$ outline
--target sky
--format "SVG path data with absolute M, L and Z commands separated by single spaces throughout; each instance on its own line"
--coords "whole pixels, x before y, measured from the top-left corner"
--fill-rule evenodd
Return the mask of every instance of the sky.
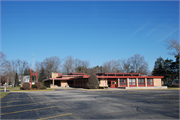
M 34 54 L 34 61 L 42 62 L 46 57 L 59 56 L 61 60 L 65 57 L 70 55 L 81 60 L 89 60 L 90 64 L 90 67 L 100 66 L 105 62 L 111 60 L 126 59 L 136 54 L 139 54 L 143 56 L 149 65 L 149 70 L 152 71 L 156 60 L 160 56 L 164 59 L 171 59 L 175 60 L 173 56 L 167 53 L 172 51 L 166 49 L 165 44 L 165 40 L 175 39 L 179 40 L 179 1 L 102 1 L 1 1 L 1 51 L 6 55 L 8 60 L 18 59 L 27 60 L 31 65 L 33 62 L 33 52 Z

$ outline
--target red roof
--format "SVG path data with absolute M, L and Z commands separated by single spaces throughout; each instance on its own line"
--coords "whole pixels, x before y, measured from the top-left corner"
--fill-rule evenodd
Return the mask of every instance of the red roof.
M 67 74 L 70 75 L 85 75 L 87 73 L 69 73 L 71 74 Z
M 99 78 L 164 78 L 164 76 L 141 76 L 141 73 L 97 73 L 97 75 L 99 74 L 103 74 L 103 76 L 97 76 L 98 79 Z M 50 78 L 50 80 L 54 80 L 52 79 L 57 80 L 70 80 L 84 78 L 89 78 L 90 76 L 91 75 L 86 75 L 86 73 L 71 73 L 67 75 L 63 75 L 60 77 L 74 77 L 72 78 Z M 115 76 L 117 75 L 113 76 L 104 76 L 104 74 L 122 74 L 122 76 Z M 126 75 L 131 75 L 129 76 L 124 76 Z M 134 75 L 138 75 L 139 76 L 134 76 Z
M 164 76 L 97 76 L 97 78 L 164 78 Z

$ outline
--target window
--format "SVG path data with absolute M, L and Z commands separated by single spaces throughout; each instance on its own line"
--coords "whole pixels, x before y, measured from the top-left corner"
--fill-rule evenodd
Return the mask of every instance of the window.
M 115 76 L 115 74 L 108 74 L 108 76 Z
M 123 74 L 116 74 L 116 76 L 123 76 Z
M 127 86 L 127 79 L 125 78 L 120 78 L 120 86 Z
M 145 79 L 143 78 L 139 78 L 138 81 L 138 86 L 145 86 Z
M 129 86 L 136 86 L 136 79 L 134 78 L 129 78 Z
M 153 86 L 153 79 L 152 78 L 148 78 L 147 81 L 147 86 Z

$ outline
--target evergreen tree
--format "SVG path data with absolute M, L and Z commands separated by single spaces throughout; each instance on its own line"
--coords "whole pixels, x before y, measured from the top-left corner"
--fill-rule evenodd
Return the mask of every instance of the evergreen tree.
M 179 79 L 179 54 L 175 56 L 176 60 L 175 64 L 176 62 L 176 70 L 178 81 Z
M 24 75 L 30 75 L 30 68 L 26 68 L 24 71 Z
M 43 82 L 41 81 L 46 78 L 44 71 L 45 71 L 43 67 L 42 67 L 40 71 L 40 73 L 38 79 L 39 82 Z
M 176 61 L 174 63 L 173 60 L 169 59 L 171 60 L 168 59 L 164 60 L 160 57 L 161 58 L 157 58 L 157 62 L 156 60 L 153 72 L 153 75 L 156 76 L 164 76 L 163 81 L 168 81 L 172 82 L 174 80 L 179 77 L 179 54 L 178 56 L 174 56 L 176 57 Z
M 19 82 L 18 75 L 16 72 L 15 79 L 15 87 L 18 87 L 19 86 Z
M 97 89 L 99 87 L 98 83 L 98 79 L 96 75 L 94 74 L 96 73 L 92 73 L 89 78 L 88 80 L 87 87 L 91 89 Z
M 165 60 L 161 57 L 157 58 L 157 59 L 155 63 L 154 68 L 154 69 L 152 73 L 154 76 L 164 76 L 165 74 L 164 61 Z

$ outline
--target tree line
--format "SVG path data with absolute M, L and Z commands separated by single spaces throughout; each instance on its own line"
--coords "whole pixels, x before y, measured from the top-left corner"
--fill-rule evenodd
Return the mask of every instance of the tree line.
M 62 59 L 58 56 L 54 56 L 45 58 L 42 62 L 36 61 L 35 65 L 35 69 L 39 70 L 38 71 L 38 80 L 40 83 L 43 79 L 47 79 L 51 77 L 51 73 L 54 72 L 61 73 L 65 75 L 73 72 L 80 73 L 85 73 L 89 75 L 94 72 L 97 73 L 107 72 L 110 73 L 141 73 L 144 75 L 151 74 L 151 71 L 149 70 L 148 63 L 143 56 L 139 54 L 135 54 L 135 55 L 128 58 L 127 59 L 111 60 L 105 62 L 100 66 L 98 65 L 90 68 L 90 64 L 89 60 L 82 60 L 75 58 L 72 57 L 74 56 L 68 56 Z M 0 62 L 1 66 L 0 71 L 1 81 L 2 85 L 5 81 L 9 83 L 15 85 L 19 85 L 18 81 L 20 78 L 22 83 L 23 81 L 23 76 L 28 75 L 30 75 L 31 64 L 29 64 L 26 60 L 22 60 L 18 59 L 9 61 L 8 59 L 7 61 L 6 55 L 1 52 L 0 53 Z M 166 42 L 167 49 L 171 50 L 175 48 L 176 52 L 170 53 L 176 57 L 176 61 L 160 58 L 157 58 L 157 62 L 156 60 L 154 68 L 152 72 L 153 75 L 164 76 L 166 81 L 172 80 L 178 77 L 179 75 L 179 43 L 175 40 L 174 39 Z
M 73 56 L 68 56 L 62 59 L 61 60 L 58 56 L 54 56 L 46 58 L 41 62 L 37 61 L 36 61 L 35 65 L 35 69 L 39 70 L 38 71 L 38 81 L 42 81 L 43 79 L 47 79 L 51 77 L 51 73 L 54 72 L 65 74 L 74 73 L 72 72 L 79 73 L 85 73 L 89 75 L 93 72 L 98 73 L 104 72 L 115 73 L 121 72 L 128 73 L 132 73 L 136 72 L 137 73 L 148 74 L 148 63 L 144 60 L 144 56 L 142 56 L 139 54 L 135 54 L 135 55 L 127 59 L 111 60 L 108 61 L 103 63 L 102 66 L 97 65 L 97 66 L 91 68 L 90 66 L 90 62 L 87 60 L 74 59 Z M 30 75 L 30 73 L 31 66 L 27 61 L 18 59 L 16 60 L 9 61 L 6 59 L 6 55 L 1 52 L 0 54 L 1 56 L 1 82 L 4 83 L 5 81 L 9 81 L 9 83 L 14 84 L 18 84 L 18 79 L 21 79 L 23 83 L 23 76 L 28 75 Z
M 157 60 L 155 62 L 154 68 L 152 72 L 152 75 L 157 76 L 164 76 L 163 81 L 167 83 L 168 82 L 172 82 L 174 80 L 178 80 L 179 82 L 179 60 L 180 50 L 180 46 L 178 41 L 174 39 L 170 40 L 167 40 L 165 46 L 166 46 L 168 50 L 174 50 L 173 52 L 169 52 L 169 54 L 174 56 L 175 57 L 175 61 L 174 61 L 171 59 L 164 59 L 161 57 L 157 58 Z

